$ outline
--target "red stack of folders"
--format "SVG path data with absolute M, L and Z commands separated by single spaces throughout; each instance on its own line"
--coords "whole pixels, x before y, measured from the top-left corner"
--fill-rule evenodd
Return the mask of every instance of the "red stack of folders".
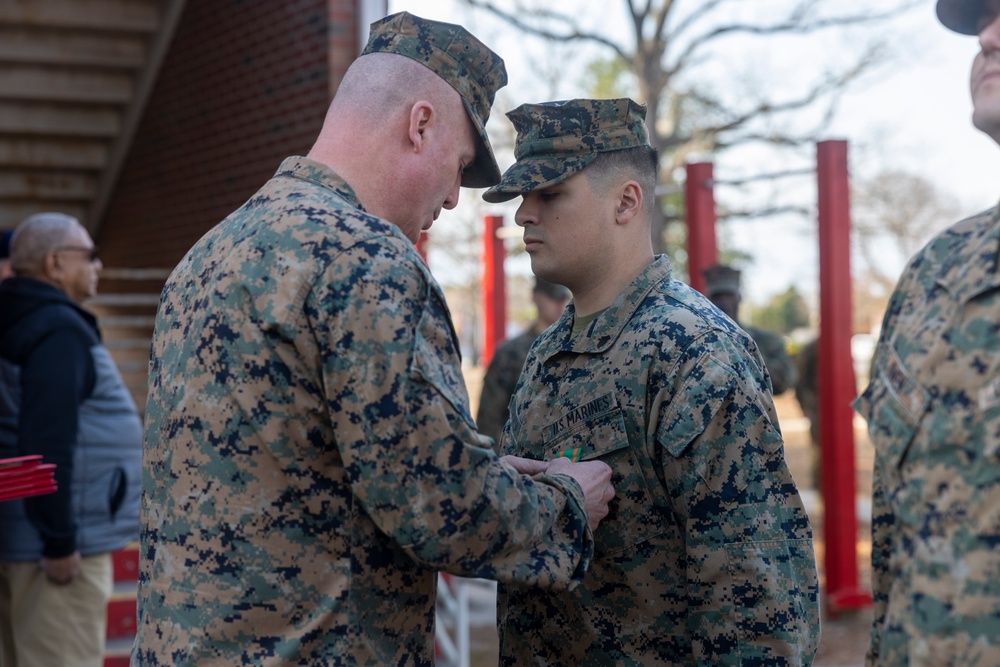
M 57 490 L 54 475 L 55 464 L 44 464 L 40 455 L 0 459 L 0 501 L 10 500 L 51 493 Z

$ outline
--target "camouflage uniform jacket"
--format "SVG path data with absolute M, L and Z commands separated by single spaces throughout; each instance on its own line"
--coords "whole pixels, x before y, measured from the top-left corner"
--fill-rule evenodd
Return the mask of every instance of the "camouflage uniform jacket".
M 410 241 L 394 226 L 365 213 L 349 186 L 326 166 L 303 158 L 288 158 L 262 190 L 199 241 L 173 272 L 162 294 L 153 341 L 145 437 L 138 630 L 133 665 L 432 665 L 436 572 L 522 581 L 548 588 L 564 588 L 581 579 L 593 547 L 578 483 L 565 476 L 528 478 L 515 473 L 474 430 L 454 329 L 441 291 Z
M 818 588 L 810 524 L 784 459 L 783 445 L 762 363 L 749 337 L 697 292 L 670 277 L 669 261 L 659 256 L 607 309 L 576 337 L 571 337 L 574 306 L 533 345 L 511 404 L 511 415 L 502 437 L 501 451 L 547 460 L 563 455 L 579 459 L 599 459 L 611 465 L 616 493 L 609 514 L 595 532 L 595 554 L 582 586 L 569 593 L 502 584 L 498 604 L 502 665 L 810 665 L 819 639 Z
M 746 326 L 745 330 L 756 343 L 764 360 L 766 368 L 771 378 L 773 395 L 779 395 L 796 386 L 799 379 L 797 368 L 787 352 L 784 338 L 776 333 L 754 327 Z
M 484 376 L 477 414 L 477 423 L 480 432 L 498 441 L 504 425 L 508 417 L 508 405 L 520 375 L 529 349 L 538 336 L 537 332 L 532 328 L 498 346 Z
M 909 262 L 891 299 L 883 323 L 870 384 L 854 406 L 867 421 L 875 452 L 873 484 L 872 553 L 874 619 L 868 665 L 886 665 L 986 667 L 1000 664 L 1000 323 L 1000 212 L 993 209 L 959 223 L 935 238 Z

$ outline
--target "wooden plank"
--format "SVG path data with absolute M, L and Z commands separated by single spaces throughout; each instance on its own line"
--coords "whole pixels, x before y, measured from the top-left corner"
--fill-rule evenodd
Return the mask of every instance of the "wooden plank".
M 106 165 L 108 151 L 106 142 L 95 140 L 66 139 L 62 140 L 28 139 L 0 137 L 0 167 L 58 168 L 69 169 L 101 169 Z
M 0 201 L 0 229 L 10 229 L 15 227 L 32 214 L 50 211 L 58 211 L 77 218 L 84 223 L 86 210 L 82 204 L 62 202 L 56 204 L 46 201 L 34 200 L 36 201 Z
M 156 307 L 159 302 L 160 294 L 141 294 L 103 293 L 94 296 L 87 302 L 90 304 L 119 307 L 138 306 Z
M 151 342 L 149 336 L 142 338 L 110 338 L 105 340 L 104 344 L 106 348 L 112 351 L 140 351 L 148 353 Z
M 10 65 L 0 69 L 0 99 L 25 100 L 36 100 L 125 103 L 131 102 L 133 91 L 133 78 L 129 75 L 96 70 L 57 68 L 23 65 Z
M 127 280 L 158 280 L 162 281 L 168 278 L 173 269 L 171 268 L 105 268 L 102 272 L 102 278 L 108 279 L 109 278 Z
M 0 5 L 0 23 L 66 28 L 82 28 L 96 30 L 142 32 L 152 32 L 158 29 L 160 17 L 158 5 L 155 0 L 4 0 Z
M 0 133 L 27 135 L 49 135 L 79 137 L 94 137 L 111 138 L 117 136 L 121 129 L 121 106 L 80 106 L 63 103 L 51 103 L 22 101 L 0 100 Z
M 139 36 L 110 34 L 81 34 L 65 31 L 48 30 L 43 28 L 28 28 L 0 24 L 0 62 L 57 65 L 96 66 L 134 70 L 141 69 L 146 57 L 146 40 Z
M 132 329 L 152 329 L 155 322 L 155 316 L 111 316 L 99 318 L 99 324 L 102 330 L 107 329 L 119 328 Z
M 146 373 L 148 370 L 148 359 L 144 360 L 138 361 L 120 361 L 116 362 L 119 372 L 123 374 L 131 373 L 136 374 Z
M 77 201 L 90 200 L 96 192 L 97 177 L 93 174 L 80 172 L 27 171 L 25 170 L 9 171 L 0 170 L 0 198 L 13 199 L 45 199 L 59 201 Z

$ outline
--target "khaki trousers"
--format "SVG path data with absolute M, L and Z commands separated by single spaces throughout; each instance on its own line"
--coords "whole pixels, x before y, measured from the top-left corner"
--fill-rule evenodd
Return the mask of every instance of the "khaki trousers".
M 36 562 L 0 561 L 0 667 L 102 667 L 106 630 L 106 609 L 113 587 L 111 554 L 101 554 L 82 558 L 79 575 L 71 584 L 63 586 L 52 584 Z

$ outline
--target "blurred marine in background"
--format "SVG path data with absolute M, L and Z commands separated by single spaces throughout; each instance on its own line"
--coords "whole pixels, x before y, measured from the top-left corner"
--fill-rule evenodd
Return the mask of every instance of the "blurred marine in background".
M 543 331 L 557 321 L 571 298 L 569 290 L 564 287 L 536 277 L 532 293 L 532 299 L 536 309 L 536 316 L 530 327 L 519 335 L 505 342 L 497 348 L 487 368 L 483 382 L 477 414 L 477 422 L 480 432 L 498 441 L 508 416 L 508 405 L 520 375 L 525 359 L 532 344 Z
M 727 265 L 715 265 L 704 270 L 703 274 L 706 282 L 707 295 L 714 304 L 749 334 L 753 339 L 760 351 L 771 379 L 773 395 L 777 396 L 794 387 L 798 380 L 798 372 L 786 349 L 784 339 L 778 334 L 758 328 L 741 324 L 738 315 L 742 297 L 740 288 L 741 272 Z

